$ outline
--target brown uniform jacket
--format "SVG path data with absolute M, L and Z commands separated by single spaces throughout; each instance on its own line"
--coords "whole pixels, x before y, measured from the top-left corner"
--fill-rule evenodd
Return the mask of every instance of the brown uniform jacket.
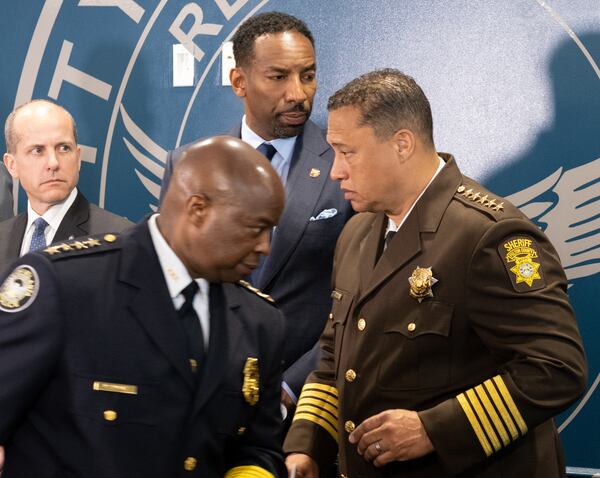
M 559 439 L 552 418 L 581 395 L 586 381 L 586 363 L 579 333 L 566 291 L 566 279 L 557 254 L 545 235 L 513 206 L 461 174 L 452 157 L 445 154 L 446 165 L 425 192 L 378 261 L 387 220 L 384 214 L 361 213 L 348 223 L 339 239 L 334 264 L 332 313 L 321 340 L 323 356 L 318 370 L 309 376 L 298 403 L 296 415 L 285 444 L 285 451 L 307 453 L 317 460 L 322 470 L 339 453 L 339 473 L 347 477 L 478 477 L 547 478 L 565 475 Z M 419 459 L 378 468 L 366 462 L 348 441 L 349 432 L 368 417 L 388 409 L 417 410 L 436 451 Z M 435 282 L 422 290 L 422 301 L 410 295 L 411 288 L 419 295 L 418 287 L 408 281 L 417 268 L 430 268 Z

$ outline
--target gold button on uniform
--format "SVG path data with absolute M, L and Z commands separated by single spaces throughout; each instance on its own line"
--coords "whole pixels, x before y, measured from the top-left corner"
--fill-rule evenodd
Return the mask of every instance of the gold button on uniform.
M 360 318 L 357 324 L 357 326 L 359 331 L 363 331 L 365 329 L 366 325 L 366 321 L 364 318 Z
M 111 243 L 115 241 L 116 241 L 117 237 L 113 234 L 107 234 L 104 236 L 104 240 L 107 242 Z
M 350 421 L 346 421 L 344 427 L 346 432 L 350 433 L 355 430 L 355 426 L 354 422 Z
M 184 469 L 187 471 L 194 471 L 197 465 L 197 461 L 195 458 L 191 457 L 187 457 L 184 462 Z
M 113 421 L 117 419 L 117 412 L 113 410 L 106 410 L 103 412 L 103 416 L 105 420 L 109 421 Z
M 409 323 L 407 327 L 408 331 L 413 332 L 416 328 L 416 324 L 414 323 Z
M 333 316 L 334 317 L 332 313 L 330 313 L 328 317 L 330 320 L 333 320 Z
M 457 192 L 459 193 L 463 193 L 466 189 L 466 187 L 461 185 L 461 186 L 458 187 Z
M 346 381 L 351 382 L 353 382 L 356 378 L 357 375 L 355 371 L 351 369 L 350 369 L 346 371 L 345 375 Z

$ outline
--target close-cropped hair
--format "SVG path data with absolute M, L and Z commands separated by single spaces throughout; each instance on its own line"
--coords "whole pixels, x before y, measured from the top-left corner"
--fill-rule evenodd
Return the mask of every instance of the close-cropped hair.
M 381 139 L 388 138 L 397 131 L 404 128 L 411 130 L 420 137 L 425 143 L 433 146 L 433 124 L 430 104 L 423 91 L 413 78 L 396 69 L 387 68 L 373 71 L 360 76 L 351 81 L 336 92 L 329 98 L 327 107 L 330 112 L 346 106 L 357 108 L 360 112 L 360 124 L 372 127 L 376 135 Z
M 16 146 L 19 140 L 18 135 L 14 128 L 14 121 L 19 112 L 26 107 L 32 104 L 39 103 L 45 103 L 53 105 L 64 111 L 70 118 L 72 123 L 73 135 L 76 144 L 78 143 L 77 130 L 75 121 L 72 115 L 63 107 L 52 101 L 44 99 L 33 99 L 19 106 L 12 111 L 6 119 L 4 131 L 6 148 L 8 153 L 12 154 L 15 152 Z
M 243 23 L 232 37 L 234 58 L 237 66 L 247 66 L 253 57 L 253 48 L 256 39 L 262 35 L 282 33 L 292 31 L 296 31 L 306 37 L 314 47 L 314 40 L 312 34 L 305 23 L 301 20 L 291 15 L 280 12 L 267 12 L 252 17 Z

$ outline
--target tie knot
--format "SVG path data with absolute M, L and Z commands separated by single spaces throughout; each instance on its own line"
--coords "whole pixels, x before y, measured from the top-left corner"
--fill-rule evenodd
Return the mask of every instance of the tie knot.
M 190 302 L 191 303 L 199 289 L 199 287 L 196 281 L 192 280 L 181 292 L 184 297 L 186 303 Z
M 37 219 L 33 221 L 33 225 L 34 225 L 36 230 L 40 230 L 44 231 L 48 224 L 43 217 L 38 217 Z
M 258 149 L 256 150 L 263 154 L 270 162 L 277 151 L 275 147 L 271 144 L 264 142 L 257 148 Z

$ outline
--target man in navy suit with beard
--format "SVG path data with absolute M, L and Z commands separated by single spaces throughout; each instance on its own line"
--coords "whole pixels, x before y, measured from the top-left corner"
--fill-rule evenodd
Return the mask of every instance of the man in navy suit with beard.
M 279 12 L 269 12 L 251 18 L 241 25 L 233 38 L 233 48 L 236 64 L 230 75 L 233 92 L 243 101 L 245 114 L 237 127 L 229 132 L 265 154 L 282 179 L 286 190 L 286 205 L 279 225 L 272 233 L 272 248 L 270 254 L 253 273 L 250 279 L 253 285 L 273 297 L 285 315 L 286 327 L 284 359 L 285 367 L 282 400 L 288 409 L 292 409 L 306 377 L 315 366 L 318 352 L 316 344 L 329 314 L 331 305 L 330 282 L 334 247 L 339 233 L 352 214 L 352 210 L 339 188 L 329 177 L 334 155 L 319 127 L 309 120 L 316 88 L 316 63 L 313 37 L 305 23 L 295 17 Z M 173 167 L 179 159 L 185 147 L 169 152 L 162 191 L 163 195 Z

